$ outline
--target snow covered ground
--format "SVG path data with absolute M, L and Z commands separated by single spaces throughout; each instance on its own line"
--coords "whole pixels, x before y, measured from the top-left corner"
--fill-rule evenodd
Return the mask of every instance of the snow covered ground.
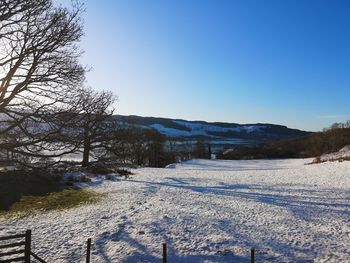
M 135 170 L 136 174 L 129 179 L 112 182 L 106 181 L 91 186 L 96 190 L 109 193 L 108 198 L 102 202 L 69 210 L 40 214 L 22 219 L 0 220 L 0 235 L 17 233 L 27 229 L 33 229 L 33 251 L 50 262 L 83 262 L 86 238 L 91 237 L 93 241 L 92 262 L 161 262 L 161 243 L 167 242 L 169 249 L 168 262 L 249 262 L 249 251 L 252 246 L 256 249 L 256 262 L 350 262 L 350 162 L 335 162 L 310 165 L 303 164 L 312 160 L 278 160 L 226 161 L 194 160 L 182 164 L 178 164 L 166 169 L 155 169 L 147 168 Z

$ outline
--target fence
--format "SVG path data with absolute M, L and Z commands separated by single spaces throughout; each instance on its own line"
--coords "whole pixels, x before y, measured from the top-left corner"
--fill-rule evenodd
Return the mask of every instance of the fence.
M 24 234 L 20 234 L 0 237 L 0 263 L 15 262 L 20 262 L 30 263 L 31 259 L 31 256 L 37 260 L 41 263 L 45 263 L 47 262 L 31 251 L 31 230 L 27 230 Z
M 20 234 L 8 236 L 0 237 L 0 263 L 5 263 L 23 261 L 21 262 L 30 263 L 31 261 L 31 256 L 37 260 L 41 263 L 47 263 L 47 262 L 31 251 L 31 230 L 27 230 L 24 234 Z M 92 240 L 93 239 L 89 238 L 86 243 L 86 263 L 91 263 L 91 248 Z M 167 251 L 167 244 L 163 242 L 162 247 L 162 262 L 167 263 L 168 258 Z M 251 248 L 251 263 L 255 263 L 255 250 Z M 1 242 L 8 242 L 5 244 L 1 244 Z M 14 248 L 16 250 L 10 250 Z M 19 239 L 23 239 L 19 241 Z
M 162 261 L 163 263 L 167 263 L 168 262 L 167 259 L 168 258 L 167 253 L 167 245 L 168 244 L 164 243 L 162 245 Z M 87 242 L 87 250 L 86 259 L 86 263 L 90 263 L 91 244 L 91 238 L 89 238 Z M 251 251 L 251 263 L 254 263 L 255 261 L 255 249 L 252 248 Z

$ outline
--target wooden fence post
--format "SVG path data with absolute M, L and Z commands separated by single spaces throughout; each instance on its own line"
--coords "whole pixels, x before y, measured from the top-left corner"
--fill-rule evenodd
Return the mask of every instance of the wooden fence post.
M 167 247 L 166 243 L 163 243 L 163 263 L 167 263 Z
M 253 247 L 251 250 L 251 263 L 254 263 L 255 261 L 255 250 Z
M 31 230 L 27 230 L 25 233 L 25 263 L 30 263 L 31 249 Z
M 91 246 L 91 238 L 88 238 L 87 242 L 87 246 L 86 259 L 86 263 L 90 263 Z

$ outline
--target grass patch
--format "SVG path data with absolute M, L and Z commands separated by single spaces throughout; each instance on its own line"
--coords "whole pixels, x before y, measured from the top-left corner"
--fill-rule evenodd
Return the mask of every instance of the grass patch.
M 40 212 L 43 212 L 53 210 L 59 210 L 66 209 L 78 206 L 82 204 L 91 203 L 97 202 L 107 195 L 90 190 L 86 190 L 82 189 L 79 190 L 67 189 L 60 192 L 54 192 L 47 194 L 43 196 L 24 196 L 17 202 L 12 205 L 8 211 L 0 211 L 0 218 L 5 218 L 17 216 L 21 217 Z
M 60 177 L 51 175 L 48 170 L 16 170 L 12 171 L 0 171 L 0 210 L 9 210 L 12 205 L 20 200 L 24 196 L 43 196 L 48 194 L 52 192 L 58 192 L 64 189 L 60 183 Z

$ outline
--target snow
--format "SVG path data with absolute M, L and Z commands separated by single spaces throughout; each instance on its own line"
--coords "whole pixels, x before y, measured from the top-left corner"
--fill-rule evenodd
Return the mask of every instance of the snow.
M 249 251 L 251 247 L 256 248 L 256 262 L 350 262 L 350 189 L 350 162 L 330 162 L 312 165 L 304 165 L 312 160 L 295 159 L 297 160 L 256 160 L 242 161 L 194 160 L 172 165 L 170 169 L 145 168 L 133 170 L 136 174 L 127 180 L 119 180 L 114 182 L 102 180 L 90 187 L 97 191 L 108 192 L 108 197 L 100 203 L 87 205 L 68 210 L 34 215 L 27 218 L 0 220 L 0 235 L 14 234 L 30 228 L 33 232 L 33 251 L 50 262 L 83 262 L 86 238 L 92 237 L 92 262 L 161 262 L 161 243 L 167 242 L 169 251 L 168 262 L 249 262 Z
M 226 132 L 233 131 L 240 132 L 240 127 L 229 128 L 225 128 L 209 124 L 196 123 L 192 122 L 178 121 L 172 121 L 175 123 L 186 127 L 191 129 L 194 132 L 207 132 L 205 131 L 214 132 Z
M 321 161 L 333 161 L 342 159 L 346 158 L 350 158 L 350 145 L 348 145 L 344 147 L 337 152 L 322 155 L 320 158 Z
M 253 132 L 260 131 L 261 128 L 266 128 L 266 126 L 262 125 L 237 125 L 237 127 L 233 127 L 229 128 L 217 126 L 213 124 L 205 124 L 192 122 L 180 121 L 172 121 L 175 123 L 186 127 L 191 129 L 194 133 L 218 132 L 222 132 L 222 133 L 234 131 L 235 132 L 239 132 L 244 131 L 249 133 Z
M 249 126 L 245 126 L 241 127 L 245 130 L 247 130 L 245 131 L 249 133 L 254 132 L 259 132 L 262 128 L 266 128 L 266 126 L 262 126 L 250 125 L 251 126 L 247 125 Z
M 208 135 L 205 130 L 194 130 L 190 131 L 182 130 L 171 128 L 165 127 L 164 125 L 160 124 L 153 124 L 148 127 L 155 129 L 161 133 L 171 137 L 178 137 L 185 136 L 183 137 L 198 136 L 208 136 L 213 137 L 215 136 Z
M 219 136 L 215 136 L 210 134 L 210 132 L 220 132 L 222 133 L 234 131 L 235 132 L 239 132 L 243 131 L 249 133 L 255 132 L 259 132 L 261 129 L 267 127 L 262 125 L 245 125 L 234 127 L 228 128 L 217 126 L 213 124 L 205 124 L 192 122 L 180 121 L 173 121 L 174 123 L 185 127 L 190 129 L 190 131 L 166 127 L 161 124 L 154 124 L 147 126 L 142 127 L 149 127 L 155 129 L 161 133 L 171 137 L 179 137 L 204 136 L 208 137 L 219 138 Z

